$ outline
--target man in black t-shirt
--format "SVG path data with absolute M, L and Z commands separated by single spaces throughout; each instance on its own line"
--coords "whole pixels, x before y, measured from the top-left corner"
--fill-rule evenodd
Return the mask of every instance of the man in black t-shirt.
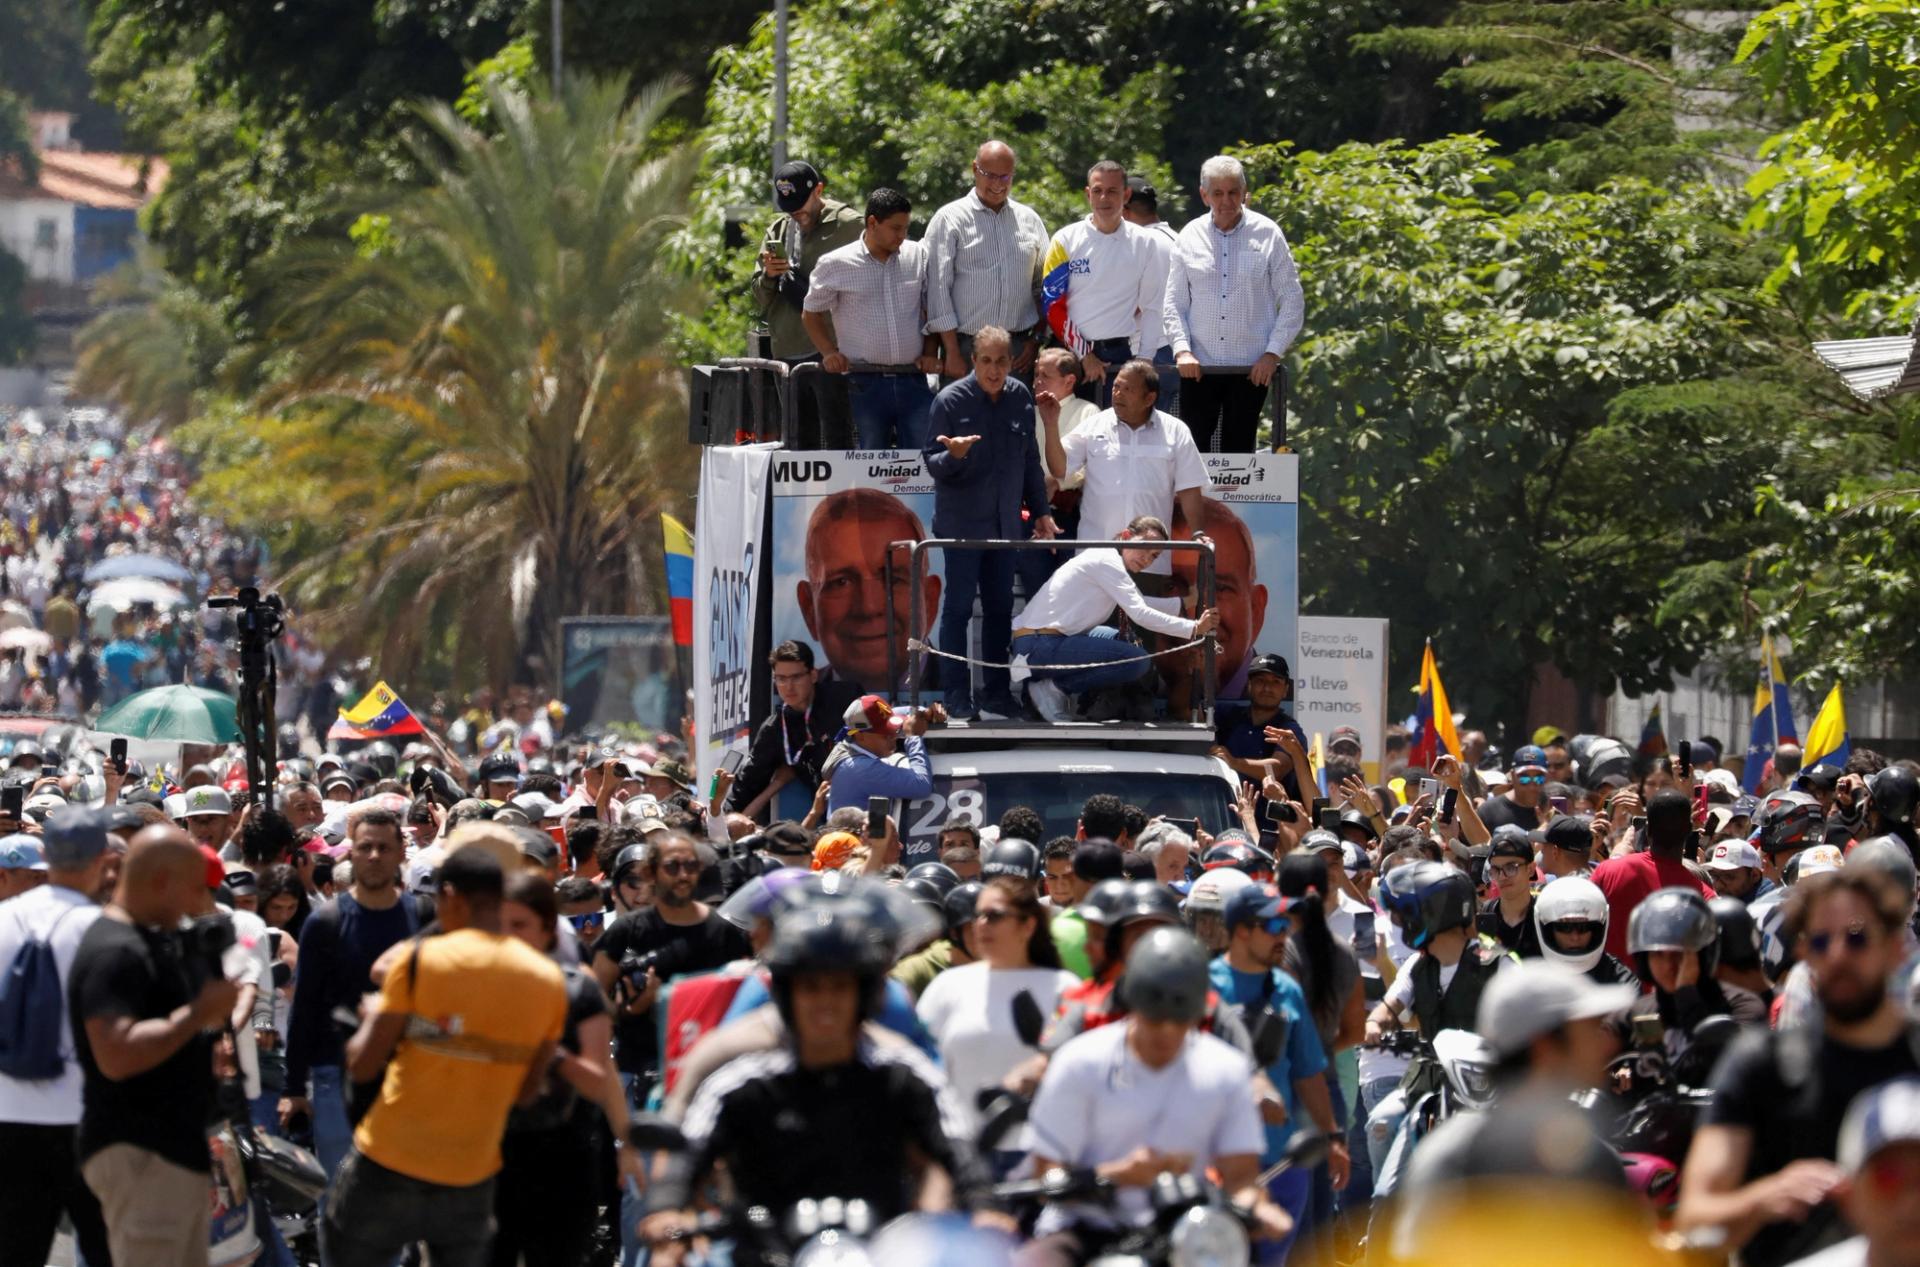
M 1545 821 L 1546 754 L 1540 746 L 1530 744 L 1521 746 L 1515 753 L 1512 786 L 1502 794 L 1489 797 L 1478 806 L 1478 817 L 1490 831 L 1506 825 L 1518 826 L 1529 833 L 1539 829 Z
M 1498 894 L 1480 905 L 1477 920 L 1478 931 L 1497 940 L 1503 947 L 1524 959 L 1543 957 L 1534 918 L 1534 849 L 1527 834 L 1514 828 L 1503 828 L 1493 832 L 1488 861 L 1488 872 Z
M 158 824 L 141 831 L 131 843 L 114 897 L 80 942 L 67 985 L 76 1056 L 83 1072 L 83 1106 L 77 1149 L 83 1176 L 100 1201 L 112 1257 L 117 1264 L 206 1264 L 209 1246 L 210 1157 L 206 1130 L 213 1098 L 212 1031 L 228 1018 L 240 991 L 213 966 L 191 964 L 176 930 L 184 916 L 205 901 L 207 862 L 183 832 Z
M 1746 1267 L 1778 1267 L 1844 1238 L 1847 1230 L 1833 1202 L 1845 1175 L 1834 1162 L 1845 1109 L 1856 1093 L 1890 1079 L 1920 1072 L 1920 1034 L 1886 984 L 1905 956 L 1902 929 L 1911 895 L 1898 893 L 1885 877 L 1856 867 L 1807 878 L 1789 900 L 1785 927 L 1809 967 L 1824 1015 L 1822 1027 L 1745 1034 L 1724 1057 L 1713 1078 L 1713 1098 L 1683 1167 L 1678 1219 L 1682 1228 L 1723 1227 Z

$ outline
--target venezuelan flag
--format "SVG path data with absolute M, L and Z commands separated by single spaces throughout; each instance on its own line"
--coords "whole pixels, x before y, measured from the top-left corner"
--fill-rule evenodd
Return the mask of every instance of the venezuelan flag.
M 1661 704 L 1656 702 L 1644 725 L 1639 741 L 1638 750 L 1639 755 L 1645 757 L 1656 757 L 1667 753 L 1668 747 L 1661 716 Z
M 328 739 L 380 739 L 399 735 L 424 734 L 424 726 L 384 681 L 380 681 L 353 708 L 341 711 L 338 720 L 329 728 Z
M 663 513 L 661 517 L 665 542 L 665 560 L 674 643 L 680 646 L 692 646 L 694 563 L 694 539 L 685 526 L 672 516 Z
M 1047 320 L 1056 337 L 1078 357 L 1084 358 L 1090 349 L 1090 344 L 1082 338 L 1068 315 L 1071 265 L 1066 249 L 1056 237 L 1051 243 L 1043 264 L 1042 301 Z
M 1778 743 L 1792 741 L 1797 737 L 1787 692 L 1787 677 L 1771 643 L 1770 635 L 1763 635 L 1761 652 L 1762 666 L 1756 688 L 1749 742 L 1743 772 L 1743 789 L 1756 794 Z
M 1843 768 L 1851 752 L 1841 685 L 1837 682 L 1831 689 L 1810 728 L 1803 750 L 1803 769 L 1823 764 Z
M 1409 737 L 1409 764 L 1430 769 L 1438 755 L 1444 751 L 1458 758 L 1461 751 L 1461 744 L 1453 722 L 1452 711 L 1437 670 L 1437 664 L 1429 639 L 1424 651 L 1419 685 L 1417 689 L 1418 703 L 1414 717 L 1416 732 Z

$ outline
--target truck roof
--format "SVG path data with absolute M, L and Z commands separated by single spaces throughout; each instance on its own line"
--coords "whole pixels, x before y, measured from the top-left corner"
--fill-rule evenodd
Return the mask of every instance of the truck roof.
M 1027 759 L 1044 758 L 1044 750 L 1056 748 L 1093 749 L 1138 749 L 1204 756 L 1214 742 L 1215 732 L 1210 725 L 1164 721 L 1074 721 L 1057 723 L 1010 721 L 952 721 L 928 729 L 924 738 L 930 753 L 1024 753 Z

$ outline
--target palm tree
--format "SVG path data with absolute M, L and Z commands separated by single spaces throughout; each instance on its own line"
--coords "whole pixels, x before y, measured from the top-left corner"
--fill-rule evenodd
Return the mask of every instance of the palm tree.
M 131 425 L 152 424 L 169 431 L 199 413 L 232 342 L 219 306 L 164 271 L 151 249 L 142 246 L 133 258 L 100 281 L 93 298 L 105 310 L 78 332 L 75 389 L 81 396 L 112 402 Z
M 656 85 L 629 102 L 620 84 L 577 84 L 559 101 L 495 83 L 489 87 L 493 136 L 475 130 L 444 105 L 425 105 L 410 151 L 428 178 L 424 185 L 371 191 L 354 235 L 299 243 L 271 264 L 268 291 L 278 295 L 266 338 L 268 385 L 257 404 L 280 415 L 289 443 L 269 450 L 275 477 L 326 482 L 315 547 L 279 580 L 315 623 L 380 658 L 383 673 L 401 674 L 438 640 L 469 665 L 483 657 L 495 681 L 517 665 L 554 684 L 559 668 L 559 618 L 570 615 L 660 609 L 659 513 L 692 496 L 694 451 L 677 429 L 684 416 L 684 392 L 668 336 L 693 297 L 666 262 L 667 239 L 682 223 L 696 154 L 653 138 L 678 90 Z

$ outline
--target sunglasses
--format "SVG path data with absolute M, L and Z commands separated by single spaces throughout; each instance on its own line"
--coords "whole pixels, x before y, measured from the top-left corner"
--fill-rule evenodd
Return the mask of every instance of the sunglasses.
M 1843 935 L 1823 931 L 1806 934 L 1807 945 L 1815 957 L 1825 957 L 1837 943 L 1843 943 L 1848 953 L 1858 953 L 1867 949 L 1872 943 L 1872 938 L 1864 924 L 1856 923 L 1848 926 Z
M 1276 937 L 1288 935 L 1291 930 L 1291 922 L 1289 918 L 1276 916 L 1262 921 L 1260 926 L 1267 935 Z
M 655 869 L 660 873 L 669 875 L 684 874 L 697 874 L 700 869 L 699 862 L 690 860 L 672 860 L 658 863 Z
M 597 911 L 588 913 L 569 915 L 568 920 L 576 931 L 584 931 L 590 928 L 598 928 L 604 923 L 605 911 Z
M 1515 783 L 1525 785 L 1544 785 L 1547 777 L 1543 774 L 1524 774 L 1515 776 Z

